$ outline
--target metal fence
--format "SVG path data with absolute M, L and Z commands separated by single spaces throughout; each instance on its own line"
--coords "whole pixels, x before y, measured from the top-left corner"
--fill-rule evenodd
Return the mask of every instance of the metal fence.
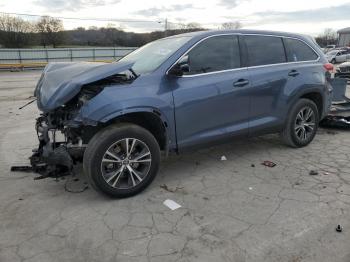
M 117 47 L 115 48 L 111 47 L 109 48 L 71 48 L 29 49 L 0 49 L 0 65 L 16 65 L 37 64 L 50 62 L 65 61 L 110 61 L 117 60 L 123 57 L 132 51 L 136 49 L 135 47 Z

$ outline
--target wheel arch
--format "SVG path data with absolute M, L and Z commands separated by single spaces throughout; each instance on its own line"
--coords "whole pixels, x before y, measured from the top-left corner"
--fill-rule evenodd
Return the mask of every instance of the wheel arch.
M 310 89 L 305 89 L 300 91 L 300 92 L 293 95 L 293 100 L 289 101 L 287 110 L 284 118 L 283 119 L 283 126 L 285 125 L 289 115 L 293 107 L 300 99 L 305 98 L 310 100 L 314 102 L 317 106 L 319 113 L 319 118 L 321 119 L 323 115 L 324 105 L 325 99 L 323 95 L 319 88 L 308 88 Z
M 312 101 L 316 104 L 318 111 L 320 119 L 323 113 L 324 106 L 324 102 L 323 97 L 321 93 L 316 91 L 310 91 L 312 92 L 308 92 L 300 96 L 299 99 L 304 98 L 308 99 Z
M 136 109 L 132 109 L 120 111 L 103 118 L 100 124 L 104 127 L 109 126 L 116 123 L 132 123 L 140 126 L 144 128 L 150 132 L 156 139 L 159 145 L 161 150 L 168 152 L 169 148 L 169 138 L 170 138 L 168 121 L 164 115 L 158 110 L 153 108 L 138 108 Z

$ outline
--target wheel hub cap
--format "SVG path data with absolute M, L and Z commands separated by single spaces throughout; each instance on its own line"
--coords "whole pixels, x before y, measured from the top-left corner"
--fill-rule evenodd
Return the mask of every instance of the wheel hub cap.
M 152 158 L 151 153 L 147 145 L 143 142 L 135 138 L 125 138 L 116 142 L 109 147 L 104 154 L 101 161 L 101 170 L 103 178 L 111 187 L 119 189 L 128 189 L 136 186 L 143 181 L 146 176 L 148 175 L 151 165 Z
M 304 141 L 308 139 L 314 133 L 315 123 L 315 115 L 313 109 L 308 106 L 302 108 L 297 115 L 295 122 L 295 134 L 298 139 L 302 141 Z

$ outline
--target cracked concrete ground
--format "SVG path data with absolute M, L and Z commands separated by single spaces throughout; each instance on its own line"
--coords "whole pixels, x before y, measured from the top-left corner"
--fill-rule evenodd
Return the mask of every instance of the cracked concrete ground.
M 275 135 L 270 135 L 243 141 L 238 141 L 179 156 L 172 156 L 162 162 L 160 173 L 151 186 L 141 194 L 129 199 L 113 200 L 97 193 L 90 188 L 82 193 L 71 193 L 66 190 L 77 192 L 85 187 L 85 177 L 79 169 L 77 179 L 68 178 L 57 181 L 53 179 L 34 181 L 33 174 L 8 172 L 12 164 L 26 164 L 31 150 L 37 143 L 33 126 L 37 111 L 34 104 L 22 110 L 17 109 L 29 100 L 40 71 L 13 73 L 0 73 L 0 116 L 1 122 L 0 145 L 0 262 L 29 261 L 139 261 L 201 261 L 269 261 L 350 261 L 350 164 L 350 134 L 345 131 L 320 129 L 313 143 L 306 148 L 294 149 L 283 146 Z M 171 199 L 181 204 L 182 208 L 172 211 L 161 203 L 167 199 Z M 277 166 L 270 168 L 260 165 L 265 159 L 275 162 Z M 334 230 L 338 224 L 343 225 L 343 232 L 339 233 Z M 310 169 L 318 171 L 318 175 L 309 176 Z M 222 155 L 226 155 L 227 161 L 219 161 Z M 164 183 L 170 191 L 164 189 Z

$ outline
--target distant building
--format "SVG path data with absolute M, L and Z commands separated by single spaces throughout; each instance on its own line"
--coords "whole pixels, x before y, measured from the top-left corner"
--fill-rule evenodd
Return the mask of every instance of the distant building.
M 348 28 L 341 29 L 337 31 L 338 35 L 338 46 L 350 46 L 350 27 L 346 27 Z

